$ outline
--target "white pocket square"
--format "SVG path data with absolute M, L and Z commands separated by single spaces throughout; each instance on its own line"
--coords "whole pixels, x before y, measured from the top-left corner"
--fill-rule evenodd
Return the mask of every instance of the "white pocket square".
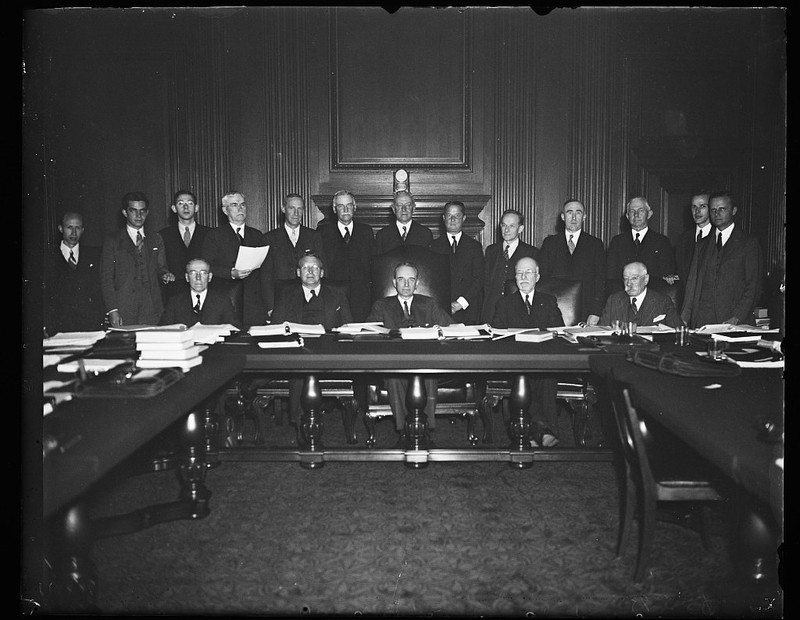
M 653 322 L 657 322 L 662 320 L 665 319 L 665 314 L 660 314 L 653 319 Z

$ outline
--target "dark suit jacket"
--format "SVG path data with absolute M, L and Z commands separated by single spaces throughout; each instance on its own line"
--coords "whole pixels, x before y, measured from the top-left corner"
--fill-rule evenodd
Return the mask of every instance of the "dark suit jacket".
M 193 308 L 195 302 L 194 293 L 187 286 L 187 290 L 180 294 L 173 296 L 168 300 L 160 321 L 160 325 L 169 325 L 179 323 L 191 326 L 198 322 L 208 325 L 216 325 L 231 324 L 240 329 L 242 326 L 239 318 L 236 314 L 229 296 L 221 292 L 209 288 L 206 298 L 199 315 L 195 314 Z
M 59 244 L 49 250 L 46 256 L 44 277 L 45 309 L 44 325 L 51 336 L 59 332 L 76 331 L 95 331 L 104 329 L 104 310 L 100 285 L 100 248 L 79 244 L 79 257 L 77 267 L 73 270 L 62 255 Z
M 535 328 L 560 327 L 564 325 L 563 318 L 557 304 L 556 298 L 550 294 L 535 290 L 531 303 L 531 314 L 527 313 L 523 297 L 518 292 L 502 296 L 497 303 L 494 317 L 490 324 L 494 327 L 501 328 Z
M 382 321 L 385 327 L 392 329 L 396 329 L 408 327 L 420 327 L 437 325 L 446 326 L 452 323 L 451 317 L 444 309 L 440 308 L 434 299 L 424 295 L 414 294 L 411 306 L 411 319 L 405 319 L 402 307 L 396 295 L 385 297 L 374 302 L 367 321 Z
M 732 317 L 737 317 L 742 324 L 754 322 L 753 311 L 759 301 L 763 284 L 764 269 L 762 252 L 757 239 L 736 225 L 721 253 L 716 252 L 715 241 L 716 229 L 703 239 L 696 251 L 688 277 L 681 317 L 690 327 L 698 327 L 705 324 L 722 322 Z
M 683 232 L 678 238 L 674 247 L 674 251 L 677 273 L 679 277 L 678 286 L 677 304 L 679 308 L 681 307 L 693 257 L 695 252 L 696 240 L 696 226 L 692 226 L 692 228 Z M 709 232 L 714 232 L 714 227 L 712 226 Z
M 354 320 L 358 322 L 365 321 L 371 306 L 371 268 L 374 251 L 374 236 L 371 226 L 361 222 L 353 221 L 353 229 L 349 243 L 345 244 L 335 220 L 322 221 L 316 229 L 322 240 L 325 257 L 325 279 L 331 283 L 345 287 L 348 293 L 350 308 Z
M 573 253 L 570 254 L 564 234 L 555 234 L 545 238 L 540 249 L 538 261 L 541 277 L 555 277 L 581 281 L 582 308 L 579 319 L 585 321 L 590 314 L 600 316 L 605 300 L 606 259 L 603 241 L 582 231 Z
M 152 310 L 142 315 L 136 314 L 142 292 L 136 280 L 136 261 L 137 249 L 127 232 L 126 227 L 107 235 L 103 243 L 101 263 L 101 287 L 106 312 L 116 308 L 120 313 L 124 324 L 157 324 L 163 311 L 161 276 L 168 271 L 163 243 L 160 234 L 156 232 L 145 232 L 142 255 L 148 280 L 145 293 L 149 298 Z
M 464 232 L 457 246 L 456 253 L 452 253 L 449 235 L 443 233 L 439 238 L 435 239 L 431 245 L 431 249 L 440 253 L 447 254 L 450 258 L 450 294 L 452 303 L 463 296 L 469 304 L 466 310 L 461 310 L 453 314 L 454 321 L 469 324 L 479 323 L 483 294 L 484 262 L 483 252 L 481 244 Z
M 318 232 L 305 226 L 300 226 L 297 244 L 293 246 L 283 223 L 280 226 L 263 234 L 262 245 L 269 245 L 270 249 L 261 271 L 262 287 L 264 291 L 264 301 L 267 311 L 272 310 L 275 302 L 276 287 L 279 282 L 297 279 L 298 260 L 307 253 L 312 253 L 321 258 L 325 264 L 326 258 L 321 237 Z
M 402 245 L 418 245 L 426 247 L 430 247 L 433 240 L 433 235 L 430 229 L 412 219 L 411 224 L 407 233 L 405 242 L 403 242 L 395 221 L 379 230 L 376 234 L 375 238 L 376 242 L 375 249 L 376 254 L 382 254 Z
M 191 259 L 202 258 L 204 240 L 210 228 L 197 223 L 188 248 L 184 244 L 182 235 L 179 231 L 177 223 L 164 227 L 159 231 L 165 247 L 167 265 L 169 269 L 176 277 L 175 281 L 167 284 L 164 289 L 166 299 L 177 293 L 190 291 L 190 289 L 184 277 L 186 265 Z
M 631 307 L 630 298 L 624 290 L 616 292 L 609 296 L 599 322 L 603 326 L 611 325 L 616 319 L 623 322 L 635 321 L 638 326 L 650 326 L 658 324 L 663 324 L 674 328 L 684 324 L 669 296 L 648 287 L 644 302 L 635 314 Z M 663 320 L 653 321 L 659 315 L 664 315 Z
M 344 292 L 338 287 L 322 284 L 319 293 L 319 298 L 322 303 L 323 313 L 323 318 L 321 322 L 327 331 L 353 321 L 348 302 Z M 277 295 L 271 319 L 271 323 L 280 323 L 286 321 L 302 323 L 303 309 L 305 298 L 302 289 L 302 283 L 298 281 L 289 284 L 280 289 Z
M 648 227 L 648 232 L 637 249 L 630 231 L 619 234 L 612 238 L 607 254 L 607 293 L 623 290 L 622 273 L 625 265 L 633 261 L 643 262 L 647 267 L 651 282 L 676 273 L 676 268 L 673 250 L 668 238 Z
M 503 241 L 491 244 L 486 250 L 484 264 L 484 299 L 480 321 L 490 323 L 494 317 L 496 302 L 505 294 L 516 290 L 514 274 L 514 266 L 519 259 L 526 257 L 538 259 L 539 249 L 520 240 L 516 250 L 507 263 L 503 258 Z
M 206 233 L 202 248 L 202 258 L 209 262 L 213 276 L 209 287 L 229 295 L 241 324 L 245 326 L 266 324 L 267 316 L 261 284 L 261 272 L 264 266 L 252 272 L 243 280 L 232 280 L 230 271 L 235 265 L 239 250 L 240 243 L 234 230 L 226 220 L 222 225 L 211 229 Z M 259 247 L 265 245 L 262 233 L 254 227 L 244 226 L 244 246 Z

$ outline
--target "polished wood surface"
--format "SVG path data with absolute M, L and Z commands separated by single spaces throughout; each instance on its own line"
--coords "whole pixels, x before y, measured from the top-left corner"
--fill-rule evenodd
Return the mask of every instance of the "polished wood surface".
M 244 358 L 218 347 L 212 347 L 203 353 L 204 363 L 188 371 L 184 378 L 161 394 L 147 399 L 123 398 L 118 399 L 94 398 L 77 398 L 59 405 L 54 412 L 44 417 L 42 438 L 48 452 L 43 462 L 43 511 L 45 518 L 78 499 L 90 487 L 124 460 L 225 385 L 240 372 L 244 364 Z

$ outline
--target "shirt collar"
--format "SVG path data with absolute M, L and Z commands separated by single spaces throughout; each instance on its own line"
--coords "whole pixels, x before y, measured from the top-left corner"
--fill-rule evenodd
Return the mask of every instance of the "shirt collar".
M 78 260 L 79 254 L 79 243 L 72 248 L 68 245 L 62 240 L 60 244 L 60 250 L 66 261 L 69 259 L 70 251 L 72 251 L 76 261 Z
M 312 289 L 318 298 L 319 297 L 321 286 L 319 283 L 315 288 L 311 289 L 303 285 L 302 286 L 303 293 L 306 301 L 310 301 Z
M 509 251 L 509 255 L 512 255 L 516 249 L 519 244 L 520 240 L 518 237 L 515 240 L 509 243 L 508 244 Z M 507 242 L 503 241 L 503 242 L 503 247 L 505 247 Z
M 182 236 L 184 232 L 186 227 L 188 226 L 189 229 L 191 234 L 193 234 L 196 227 L 196 222 L 194 221 L 190 224 L 187 225 L 183 223 L 179 221 L 178 225 L 178 229 L 181 236 Z
M 245 225 L 244 223 L 240 224 L 235 224 L 229 221 L 229 224 L 234 232 L 235 234 L 237 230 L 237 229 L 241 228 L 241 232 L 243 238 L 245 234 Z
M 143 240 L 146 236 L 145 233 L 144 228 L 136 229 L 126 224 L 127 233 L 133 242 L 136 243 L 137 233 L 141 233 Z
M 397 227 L 399 233 L 402 237 L 403 232 L 403 228 L 405 225 L 406 229 L 406 233 L 410 232 L 410 228 L 412 224 L 413 220 L 409 220 L 406 224 L 401 224 L 398 220 L 394 220 Z
M 636 304 L 638 309 L 641 309 L 642 303 L 646 296 L 647 292 L 647 288 L 645 288 L 638 296 L 634 297 L 630 297 L 630 300 L 635 299 L 636 299 Z
M 711 225 L 710 221 L 705 224 L 706 225 L 700 226 L 696 226 L 695 235 L 696 236 L 698 232 L 702 232 L 702 237 L 706 237 L 709 233 L 711 229 L 712 225 Z
M 299 226 L 295 229 L 292 229 L 288 224 L 284 223 L 284 227 L 287 234 L 290 238 L 292 236 L 292 232 L 294 230 L 297 234 L 299 239 L 300 226 Z
M 727 242 L 733 232 L 735 225 L 733 221 L 728 227 L 721 231 L 715 229 L 714 234 L 716 237 L 717 232 L 721 232 L 722 236 L 722 241 L 723 245 Z
M 203 306 L 208 293 L 208 288 L 198 293 L 192 289 L 191 292 L 191 297 L 192 305 L 194 306 L 197 300 L 197 295 L 200 294 L 200 303 L 201 307 Z
M 396 296 L 402 307 L 403 301 L 407 301 L 409 305 L 409 309 L 410 309 L 413 301 L 414 296 L 413 295 L 409 298 L 405 300 L 401 298 L 399 294 Z
M 579 230 L 575 232 L 570 232 L 572 231 L 565 230 L 565 237 L 568 243 L 570 236 L 574 237 L 573 238 L 573 241 L 576 245 L 577 243 L 582 231 L 580 228 Z
M 342 222 L 337 219 L 337 225 L 340 232 L 340 234 L 344 235 L 345 230 L 349 230 L 352 236 L 353 223 L 352 221 L 347 225 L 343 224 Z
M 459 244 L 460 242 L 461 237 L 463 233 L 463 230 L 456 233 L 451 233 L 447 232 L 446 235 L 447 240 L 451 243 L 452 243 L 452 237 L 456 237 L 456 243 Z
M 639 234 L 639 238 L 640 242 L 643 240 L 649 229 L 650 228 L 646 226 L 646 227 L 639 231 L 638 231 L 631 229 L 631 237 L 634 241 L 636 238 L 636 234 Z
M 528 293 L 527 294 L 518 289 L 518 292 L 520 296 L 524 303 L 526 295 L 530 296 L 529 297 L 529 301 L 532 301 L 535 292 L 535 288 Z

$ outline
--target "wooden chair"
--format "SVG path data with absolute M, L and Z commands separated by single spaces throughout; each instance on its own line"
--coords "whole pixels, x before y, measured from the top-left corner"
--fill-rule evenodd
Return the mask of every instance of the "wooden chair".
M 717 477 L 711 466 L 685 446 L 667 434 L 653 437 L 646 424 L 639 416 L 633 403 L 629 387 L 615 379 L 612 373 L 608 380 L 608 387 L 619 439 L 622 458 L 622 487 L 619 534 L 616 555 L 620 557 L 629 540 L 633 521 L 637 511 L 640 517 L 639 540 L 634 578 L 636 582 L 641 581 L 648 563 L 653 540 L 656 520 L 675 520 L 664 518 L 657 513 L 657 503 L 662 502 L 698 502 L 700 509 L 699 529 L 704 548 L 708 549 L 708 537 L 710 508 L 708 502 L 723 499 L 713 484 Z
M 589 381 L 581 377 L 559 377 L 557 388 L 557 401 L 565 406 L 571 417 L 575 446 L 585 446 L 588 437 L 589 423 L 596 399 L 596 391 Z M 566 326 L 574 326 L 579 322 L 582 299 L 580 281 L 551 277 L 540 279 L 535 289 L 554 295 Z M 504 378 L 486 380 L 481 412 L 484 429 L 484 441 L 492 442 L 491 430 L 492 420 L 492 412 L 498 408 L 503 398 L 509 394 L 510 382 Z
M 447 311 L 450 305 L 450 267 L 448 255 L 438 253 L 421 246 L 409 245 L 398 247 L 374 258 L 372 267 L 373 301 L 383 297 L 395 295 L 396 291 L 393 284 L 394 270 L 398 263 L 408 261 L 414 263 L 419 270 L 416 293 L 434 298 L 441 307 Z M 452 424 L 458 416 L 466 419 L 468 439 L 473 446 L 478 442 L 475 426 L 479 410 L 474 381 L 451 377 L 441 377 L 439 381 L 435 415 L 448 416 Z M 371 448 L 375 442 L 375 424 L 377 419 L 392 415 L 387 392 L 381 381 L 369 381 L 367 388 L 367 407 L 365 413 L 365 424 L 368 434 L 367 443 Z

